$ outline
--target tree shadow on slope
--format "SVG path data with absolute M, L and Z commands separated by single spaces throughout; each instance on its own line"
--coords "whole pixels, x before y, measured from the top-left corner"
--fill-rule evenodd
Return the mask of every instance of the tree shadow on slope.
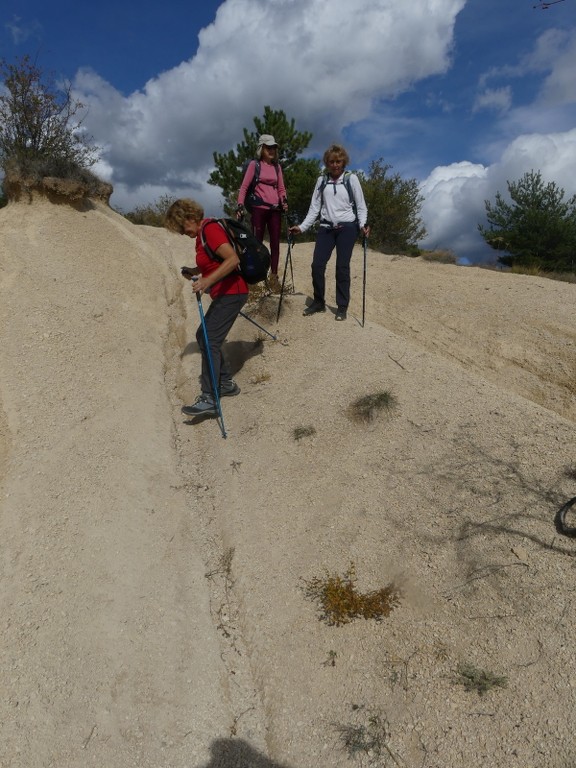
M 288 764 L 278 762 L 271 760 L 255 749 L 242 739 L 231 739 L 219 739 L 213 742 L 211 746 L 211 758 L 209 763 L 201 768 L 291 768 Z
M 536 474 L 511 442 L 507 455 L 496 455 L 464 429 L 444 447 L 444 453 L 435 453 L 433 461 L 417 467 L 418 480 L 415 501 L 401 518 L 388 518 L 387 524 L 395 528 L 398 535 L 408 537 L 417 531 L 420 544 L 427 552 L 448 546 L 452 548 L 457 584 L 445 593 L 451 595 L 464 590 L 469 599 L 477 587 L 490 576 L 491 587 L 506 597 L 510 592 L 510 584 L 523 581 L 521 574 L 527 566 L 512 549 L 531 545 L 537 550 L 561 557 L 576 558 L 574 538 L 558 537 L 557 510 L 567 501 L 566 478 L 572 479 L 572 475 L 551 476 L 548 482 Z M 392 470 L 397 479 L 414 482 L 414 468 L 397 465 Z M 433 525 L 423 525 L 423 511 L 427 508 L 435 511 Z
M 555 540 L 554 534 L 557 530 L 554 517 L 556 510 L 567 500 L 559 477 L 558 486 L 548 486 L 533 473 L 514 453 L 515 446 L 511 444 L 509 458 L 494 455 L 470 436 L 463 435 L 455 439 L 445 455 L 435 459 L 434 465 L 424 469 L 423 473 L 450 487 L 455 500 L 453 506 L 444 512 L 445 519 L 452 521 L 453 531 L 451 537 L 464 560 L 465 544 L 479 538 L 489 540 L 492 545 L 499 539 L 504 539 L 506 547 L 511 539 L 530 541 L 540 549 L 574 556 L 573 549 Z M 429 500 L 434 505 L 435 500 L 432 494 Z

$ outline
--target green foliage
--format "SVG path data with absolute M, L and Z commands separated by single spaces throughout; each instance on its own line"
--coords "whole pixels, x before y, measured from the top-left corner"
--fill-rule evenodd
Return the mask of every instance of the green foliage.
M 326 572 L 324 577 L 316 577 L 310 580 L 304 581 L 306 597 L 318 603 L 321 620 L 332 626 L 338 626 L 349 623 L 359 617 L 380 621 L 392 611 L 400 602 L 400 591 L 393 583 L 383 588 L 365 593 L 358 592 L 356 585 L 356 575 L 355 566 L 353 562 L 343 576 Z
M 370 239 L 371 247 L 387 253 L 410 252 L 415 248 L 417 242 L 425 236 L 426 231 L 419 215 L 423 201 L 416 179 L 403 180 L 398 173 L 389 176 L 388 171 L 392 168 L 381 159 L 371 163 L 368 175 L 357 173 L 363 189 L 369 215 L 368 220 L 371 227 Z
M 289 202 L 290 216 L 294 215 L 297 222 L 302 222 L 308 211 L 310 204 L 312 195 L 317 179 L 322 170 L 322 165 L 319 160 L 313 159 L 297 159 L 292 166 L 285 174 L 285 181 L 289 196 Z M 312 239 L 315 235 L 313 229 L 310 234 L 307 232 L 300 236 L 303 240 Z
M 0 93 L 0 166 L 6 171 L 9 165 L 12 172 L 20 170 L 23 176 L 33 170 L 38 173 L 47 162 L 51 168 L 51 175 L 66 179 L 71 170 L 89 168 L 95 161 L 96 149 L 82 130 L 82 119 L 77 115 L 85 106 L 72 98 L 70 84 L 59 85 L 50 77 L 46 77 L 27 55 L 13 63 L 0 59 L 0 75 L 5 89 Z
M 499 191 L 493 204 L 486 199 L 485 206 L 489 227 L 477 225 L 482 237 L 494 250 L 505 251 L 508 255 L 499 256 L 498 261 L 508 266 L 572 272 L 576 271 L 576 195 L 564 201 L 564 191 L 553 182 L 544 185 L 541 174 L 532 170 L 515 182 L 507 182 L 508 191 L 511 202 L 507 202 Z
M 165 214 L 176 198 L 165 193 L 148 205 L 138 206 L 132 211 L 124 214 L 125 218 L 137 225 L 145 225 L 159 227 L 163 227 Z
M 214 152 L 213 156 L 216 168 L 211 174 L 208 180 L 209 184 L 220 187 L 225 201 L 224 209 L 228 216 L 235 211 L 237 195 L 242 179 L 242 170 L 245 162 L 255 157 L 259 134 L 272 134 L 279 145 L 280 158 L 284 179 L 289 195 L 289 204 L 291 211 L 306 214 L 314 184 L 319 172 L 319 163 L 315 161 L 298 159 L 298 157 L 308 146 L 312 137 L 312 133 L 296 131 L 294 118 L 289 121 L 282 110 L 273 110 L 266 105 L 262 120 L 254 116 L 255 131 L 243 130 L 244 140 L 236 146 L 236 151 L 232 150 L 224 154 Z
M 479 669 L 468 663 L 463 663 L 458 668 L 459 682 L 469 691 L 475 691 L 481 695 L 495 687 L 506 688 L 508 682 L 506 677 L 495 675 L 487 671 Z

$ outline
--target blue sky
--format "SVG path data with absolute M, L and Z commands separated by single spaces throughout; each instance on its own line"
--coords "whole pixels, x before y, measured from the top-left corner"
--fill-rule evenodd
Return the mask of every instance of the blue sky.
M 137 5 L 102 0 L 92 8 L 65 1 L 4 0 L 0 9 L 0 55 L 10 61 L 26 53 L 35 57 L 42 70 L 70 79 L 76 96 L 88 106 L 85 124 L 102 150 L 96 171 L 114 185 L 113 205 L 127 211 L 164 193 L 197 197 L 211 215 L 220 213 L 219 190 L 206 184 L 214 151 L 226 151 L 242 140 L 242 130 L 269 105 L 295 118 L 297 128 L 314 133 L 309 153 L 319 157 L 328 143 L 341 140 L 349 150 L 352 168 L 367 169 L 371 160 L 381 158 L 404 177 L 418 179 L 425 199 L 422 214 L 429 233 L 422 246 L 450 248 L 464 260 L 474 261 L 493 256 L 478 234 L 477 224 L 484 221 L 484 201 L 529 170 L 540 169 L 546 181 L 554 180 L 571 196 L 576 189 L 576 0 L 563 0 L 543 11 L 536 0 L 323 0 L 236 0 L 196 3 L 173 0 L 163 5 L 144 0 Z

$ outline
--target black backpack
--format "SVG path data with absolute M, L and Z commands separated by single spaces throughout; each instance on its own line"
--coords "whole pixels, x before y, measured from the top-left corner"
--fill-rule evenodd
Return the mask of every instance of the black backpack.
M 266 279 L 270 264 L 270 253 L 267 247 L 259 241 L 249 228 L 241 222 L 231 218 L 212 219 L 205 220 L 200 233 L 202 245 L 212 260 L 222 261 L 217 255 L 207 244 L 204 234 L 204 229 L 207 224 L 216 222 L 223 228 L 240 261 L 239 272 L 248 284 L 254 284 Z
M 258 184 L 260 176 L 260 169 L 261 165 L 259 160 L 254 160 L 255 165 L 253 178 L 247 190 L 244 205 L 247 210 L 251 211 L 254 206 L 274 207 L 269 203 L 264 202 L 255 192 L 256 185 Z M 243 179 L 250 164 L 251 160 L 245 161 L 242 172 Z M 278 167 L 276 163 L 273 164 L 276 171 L 276 188 L 278 184 Z

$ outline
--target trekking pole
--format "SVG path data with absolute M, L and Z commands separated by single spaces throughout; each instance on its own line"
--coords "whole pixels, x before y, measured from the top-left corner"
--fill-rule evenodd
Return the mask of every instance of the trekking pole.
M 367 251 L 367 235 L 364 235 L 363 240 L 363 288 L 362 311 L 362 327 L 364 327 L 365 321 L 365 310 L 366 288 L 366 273 Z
M 292 284 L 292 293 L 295 293 L 294 282 L 293 265 L 291 256 L 292 246 L 295 243 L 294 236 L 290 234 L 288 241 L 288 247 L 287 260 L 290 265 L 291 278 Z M 287 230 L 291 224 L 296 225 L 299 218 L 297 214 L 286 215 L 287 226 Z
M 279 303 L 277 313 L 276 322 L 278 322 L 280 314 L 286 279 L 288 264 L 290 264 L 292 284 L 294 288 L 294 280 L 291 255 L 292 245 L 294 241 L 293 235 L 289 232 L 290 223 L 290 219 L 287 215 L 286 218 L 288 250 L 285 263 L 281 288 Z
M 274 335 L 250 317 L 243 312 L 241 310 L 239 313 L 242 317 L 250 322 L 267 334 L 274 340 L 278 337 Z
M 212 387 L 215 401 L 217 407 L 218 415 L 220 422 L 219 424 L 222 434 L 223 439 L 227 437 L 224 422 L 220 399 L 218 391 L 218 387 L 216 382 L 209 342 L 208 335 L 201 298 L 201 293 L 197 291 L 196 295 L 203 333 L 205 345 L 205 353 L 208 361 Z

